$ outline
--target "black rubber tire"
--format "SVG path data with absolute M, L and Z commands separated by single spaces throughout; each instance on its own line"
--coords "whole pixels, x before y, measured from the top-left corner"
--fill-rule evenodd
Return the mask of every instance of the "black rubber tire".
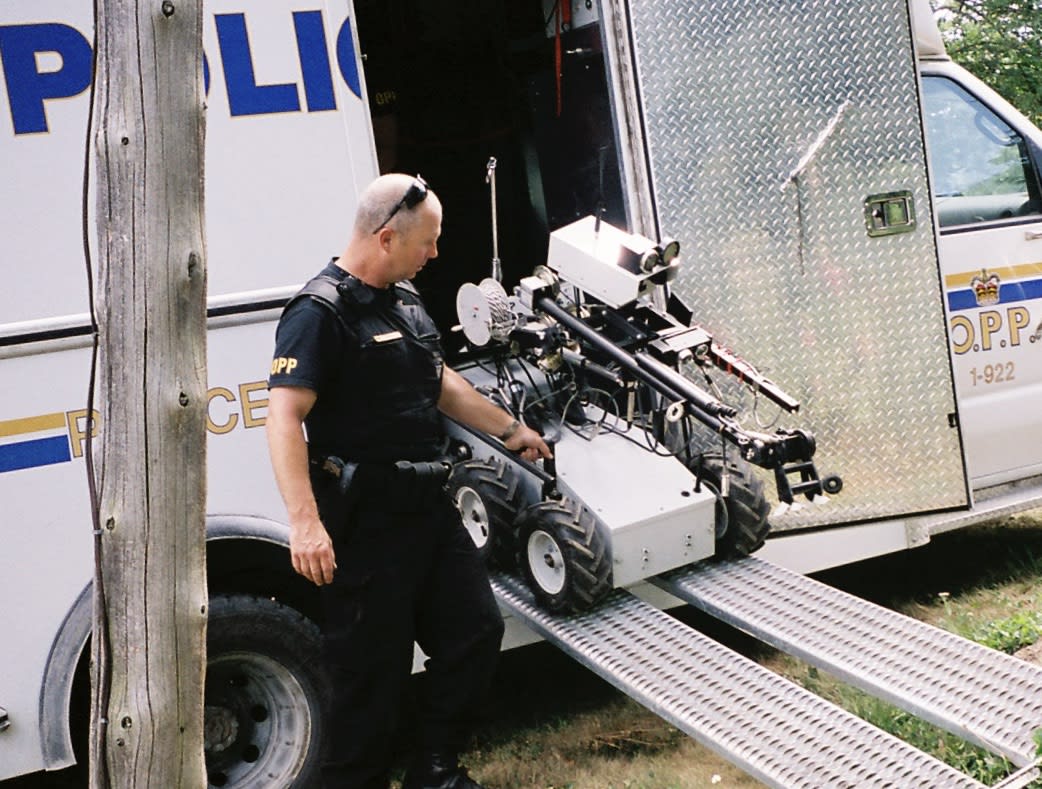
M 718 497 L 715 554 L 716 558 L 734 558 L 748 555 L 762 547 L 770 530 L 768 519 L 770 507 L 765 495 L 763 482 L 752 474 L 744 464 L 728 462 L 728 496 L 724 499 L 720 499 L 724 462 L 723 456 L 716 453 L 706 453 L 696 458 L 689 468 L 700 478 L 702 485 L 707 487 Z
M 266 597 L 239 594 L 214 596 L 210 600 L 207 643 L 207 673 L 205 699 L 205 752 L 209 787 L 244 789 L 262 786 L 304 788 L 318 784 L 326 683 L 320 661 L 321 637 L 316 625 L 296 610 Z
M 600 523 L 585 507 L 567 498 L 542 501 L 523 510 L 515 524 L 517 561 L 531 590 L 541 606 L 554 613 L 571 613 L 586 610 L 601 600 L 612 588 L 612 562 L 609 542 Z
M 459 511 L 465 527 L 471 535 L 486 565 L 510 569 L 513 563 L 515 551 L 512 525 L 523 505 L 523 492 L 520 486 L 520 476 L 514 467 L 494 456 L 483 460 L 473 459 L 456 463 L 448 480 L 449 495 Z

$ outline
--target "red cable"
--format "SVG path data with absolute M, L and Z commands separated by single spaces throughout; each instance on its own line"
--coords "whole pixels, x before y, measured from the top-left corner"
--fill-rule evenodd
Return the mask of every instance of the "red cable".
M 560 117 L 562 113 L 563 102 L 562 101 L 562 65 L 563 65 L 561 36 L 562 30 L 562 3 L 570 0 L 559 0 L 555 5 L 555 72 L 556 94 L 556 116 Z M 568 12 L 570 16 L 570 5 Z

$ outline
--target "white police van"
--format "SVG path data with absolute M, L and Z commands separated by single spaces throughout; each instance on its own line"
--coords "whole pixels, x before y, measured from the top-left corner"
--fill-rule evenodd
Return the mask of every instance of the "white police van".
M 287 296 L 342 245 L 357 191 L 377 174 L 355 31 L 348 4 L 293 2 L 259 4 L 208 2 L 205 24 L 208 159 L 206 164 L 210 301 L 208 424 L 211 479 L 208 504 L 214 624 L 208 698 L 213 701 L 208 747 L 212 785 L 258 786 L 257 776 L 271 775 L 276 786 L 312 769 L 315 754 L 309 748 L 317 699 L 307 667 L 314 641 L 311 592 L 286 570 L 284 511 L 269 468 L 263 426 L 274 323 Z M 84 463 L 86 383 L 90 357 L 82 225 L 82 191 L 93 24 L 91 3 L 34 2 L 7 3 L 0 15 L 0 121 L 6 190 L 0 217 L 5 284 L 0 290 L 0 369 L 4 384 L 0 414 L 0 485 L 6 510 L 0 542 L 0 577 L 10 594 L 0 609 L 0 705 L 6 715 L 0 735 L 0 778 L 71 764 L 70 702 L 89 681 L 84 646 L 91 622 L 91 535 Z M 223 633 L 243 619 L 252 622 L 250 638 L 229 643 Z
M 803 413 L 819 438 L 819 460 L 845 476 L 846 490 L 827 507 L 780 513 L 763 555 L 804 572 L 923 544 L 932 534 L 988 515 L 1038 505 L 1042 466 L 1042 270 L 1042 134 L 1002 99 L 947 58 L 923 0 L 913 0 L 918 32 L 918 77 L 905 0 L 886 0 L 871 16 L 813 1 L 786 18 L 727 0 L 712 3 L 538 0 L 517 3 L 291 0 L 262 4 L 207 0 L 204 25 L 208 98 L 206 188 L 209 288 L 209 642 L 207 762 L 212 786 L 290 786 L 312 775 L 320 718 L 310 658 L 315 641 L 315 591 L 291 572 L 284 512 L 269 468 L 262 428 L 274 325 L 286 297 L 344 245 L 358 190 L 381 170 L 421 172 L 446 205 L 441 257 L 419 283 L 439 324 L 449 327 L 456 286 L 483 277 L 491 252 L 485 162 L 497 157 L 500 246 L 508 286 L 545 259 L 548 232 L 590 212 L 653 237 L 667 233 L 682 239 L 688 272 L 676 282 L 702 323 L 755 359 L 805 403 Z M 91 4 L 13 0 L 0 9 L 0 143 L 6 187 L 0 202 L 0 498 L 0 779 L 68 766 L 76 759 L 72 730 L 81 722 L 90 619 L 91 527 L 83 459 L 90 336 L 84 267 L 82 187 L 92 48 Z M 508 646 L 531 639 L 521 626 L 508 630 Z

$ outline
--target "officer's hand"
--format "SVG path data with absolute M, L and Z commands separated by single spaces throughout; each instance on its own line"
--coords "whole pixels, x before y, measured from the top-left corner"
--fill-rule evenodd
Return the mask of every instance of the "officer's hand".
M 319 586 L 331 583 L 336 566 L 332 543 L 327 531 L 319 519 L 315 517 L 298 523 L 291 522 L 290 539 L 291 562 L 295 571 Z
M 552 454 L 548 446 L 540 434 L 526 425 L 522 425 L 513 436 L 505 442 L 504 446 L 509 450 L 518 452 L 524 460 L 533 461 L 539 458 L 550 458 Z

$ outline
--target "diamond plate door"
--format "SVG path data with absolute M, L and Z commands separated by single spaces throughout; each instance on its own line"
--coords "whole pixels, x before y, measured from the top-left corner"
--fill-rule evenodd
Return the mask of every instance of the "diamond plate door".
M 958 429 L 952 425 L 956 409 L 945 328 L 918 102 L 916 69 L 906 0 L 884 0 L 870 5 L 822 0 L 639 0 L 626 8 L 655 213 L 662 235 L 681 239 L 684 264 L 674 289 L 695 311 L 695 320 L 803 402 L 800 415 L 789 416 L 744 394 L 747 425 L 807 427 L 818 437 L 818 470 L 843 476 L 845 489 L 824 507 L 807 507 L 774 519 L 776 530 L 882 518 L 966 506 L 969 497 Z

